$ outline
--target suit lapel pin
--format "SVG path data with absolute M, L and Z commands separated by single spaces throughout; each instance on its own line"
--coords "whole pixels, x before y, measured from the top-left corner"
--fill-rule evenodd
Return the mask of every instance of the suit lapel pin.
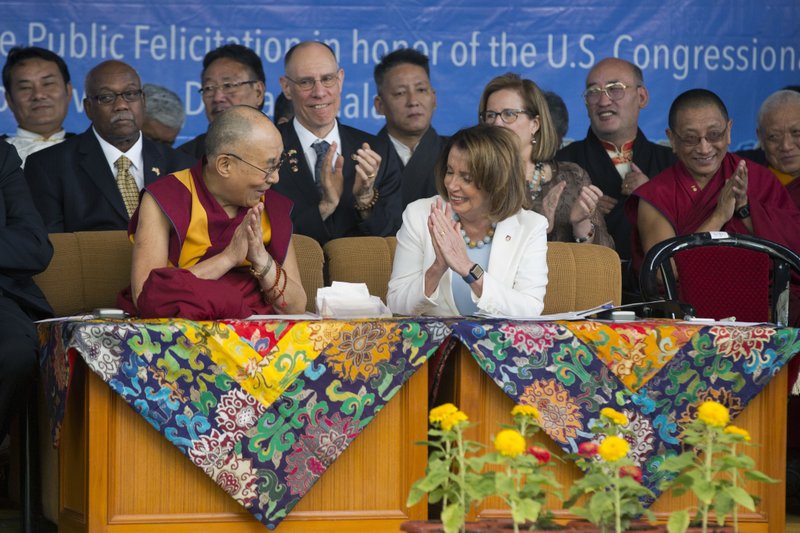
M 293 173 L 297 173 L 299 171 L 298 164 L 298 160 L 296 156 L 298 151 L 294 149 L 287 150 L 288 161 L 290 168 Z
M 506 235 L 505 238 L 506 242 L 511 241 L 512 238 L 511 235 Z
M 160 176 L 161 175 L 160 170 L 158 167 L 152 167 L 151 170 L 151 172 L 158 176 Z

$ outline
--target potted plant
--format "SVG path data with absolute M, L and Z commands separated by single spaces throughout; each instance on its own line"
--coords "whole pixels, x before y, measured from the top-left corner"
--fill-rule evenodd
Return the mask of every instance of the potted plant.
M 540 414 L 536 408 L 528 405 L 516 405 L 511 412 L 514 422 L 514 426 L 507 426 L 495 435 L 494 442 L 495 452 L 489 455 L 489 459 L 492 463 L 500 466 L 499 470 L 489 473 L 494 479 L 494 495 L 498 496 L 511 508 L 511 527 L 505 530 L 501 520 L 497 525 L 500 531 L 513 529 L 514 533 L 519 533 L 521 524 L 527 524 L 526 531 L 563 529 L 553 523 L 550 513 L 542 513 L 544 502 L 549 492 L 560 487 L 553 474 L 544 468 L 551 463 L 551 455 L 549 451 L 538 446 L 527 447 L 527 438 L 531 437 L 539 431 Z
M 755 500 L 740 485 L 742 478 L 772 483 L 777 481 L 756 470 L 753 459 L 739 451 L 739 446 L 749 446 L 750 437 L 747 431 L 729 424 L 729 410 L 723 405 L 714 401 L 707 401 L 699 406 L 696 418 L 685 428 L 683 442 L 692 447 L 678 455 L 668 457 L 658 469 L 675 477 L 662 483 L 664 489 L 672 489 L 673 495 L 679 495 L 691 490 L 699 502 L 694 520 L 700 526 L 694 530 L 704 533 L 722 531 L 738 531 L 737 505 L 755 511 Z M 669 533 L 682 533 L 691 530 L 689 509 L 672 513 L 668 522 Z M 721 529 L 729 513 L 733 520 L 733 528 Z M 711 511 L 716 512 L 716 527 L 709 525 Z
M 430 440 L 418 443 L 429 446 L 429 456 L 425 476 L 413 483 L 406 505 L 411 506 L 417 503 L 427 494 L 430 503 L 442 503 L 441 519 L 445 533 L 455 533 L 464 530 L 466 516 L 472 503 L 481 500 L 493 491 L 493 479 L 481 473 L 486 462 L 486 456 L 474 456 L 482 445 L 464 439 L 464 431 L 470 426 L 467 415 L 450 402 L 434 408 L 429 412 L 429 421 L 431 425 L 429 432 Z M 422 525 L 413 522 L 407 522 L 401 527 L 407 531 L 424 531 L 415 527 Z
M 627 530 L 633 520 L 644 513 L 652 522 L 653 514 L 644 508 L 640 498 L 647 496 L 653 497 L 653 493 L 641 484 L 642 474 L 640 469 L 628 455 L 630 446 L 623 436 L 632 432 L 625 428 L 628 424 L 627 416 L 611 408 L 603 408 L 599 419 L 592 428 L 593 433 L 600 437 L 600 442 L 589 441 L 581 443 L 578 453 L 572 456 L 576 463 L 586 474 L 574 483 L 569 492 L 569 499 L 566 503 L 571 512 L 587 520 L 599 528 L 602 533 L 613 531 L 620 533 Z M 657 531 L 664 530 L 657 526 L 647 524 L 644 530 Z M 588 497 L 585 506 L 576 505 L 578 500 L 584 496 Z M 642 526 L 637 526 L 635 530 L 642 531 Z M 576 528 L 581 526 L 573 523 Z

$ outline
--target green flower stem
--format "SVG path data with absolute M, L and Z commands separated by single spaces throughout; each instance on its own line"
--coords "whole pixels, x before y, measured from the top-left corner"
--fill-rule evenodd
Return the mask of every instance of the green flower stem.
M 738 524 L 738 506 L 734 501 L 732 512 L 732 516 L 734 531 L 736 533 L 739 531 Z M 738 479 L 738 468 L 734 468 L 732 474 L 732 486 L 734 489 L 737 487 Z M 735 441 L 732 445 L 731 453 L 732 457 L 737 457 L 737 445 Z
M 448 503 L 448 499 L 447 495 L 449 490 L 450 480 L 449 476 L 444 479 L 443 493 L 442 504 L 442 509 L 446 508 Z M 451 442 L 449 439 L 445 441 L 445 459 L 448 466 L 450 469 L 452 466 L 452 457 Z
M 614 468 L 613 486 L 614 494 L 615 527 L 616 533 L 622 533 L 621 516 L 621 503 L 620 486 L 619 468 Z
M 712 469 L 713 447 L 713 430 L 707 427 L 707 442 L 705 451 L 706 455 L 704 465 L 704 478 L 706 482 L 711 483 L 712 479 Z M 702 533 L 707 533 L 708 527 L 709 504 L 705 502 L 701 504 L 702 528 Z
M 519 476 L 518 472 L 513 472 L 511 465 L 511 461 L 510 459 L 506 461 L 506 473 L 509 477 L 513 481 L 516 494 L 519 494 Z M 519 533 L 519 526 L 514 516 L 516 500 L 513 495 L 509 495 L 508 501 L 511 510 L 514 533 Z
M 466 515 L 468 509 L 466 503 L 466 472 L 465 455 L 463 445 L 463 436 L 460 424 L 456 425 L 457 441 L 457 456 L 459 472 L 459 479 L 460 481 L 458 490 L 459 500 Z

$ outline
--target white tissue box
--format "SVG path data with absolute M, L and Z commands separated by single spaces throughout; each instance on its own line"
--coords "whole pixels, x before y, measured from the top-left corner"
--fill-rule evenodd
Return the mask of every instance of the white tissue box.
M 392 313 L 379 297 L 370 295 L 367 286 L 362 283 L 335 282 L 329 287 L 325 287 L 318 290 L 316 300 L 317 313 L 324 318 L 346 319 L 359 318 L 378 318 L 391 317 Z

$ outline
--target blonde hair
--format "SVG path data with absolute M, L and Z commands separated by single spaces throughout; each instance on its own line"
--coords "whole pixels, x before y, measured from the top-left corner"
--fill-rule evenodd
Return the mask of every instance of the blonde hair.
M 492 93 L 502 90 L 513 90 L 522 98 L 525 111 L 533 118 L 538 116 L 540 129 L 532 136 L 536 141 L 532 148 L 531 156 L 532 162 L 543 161 L 552 161 L 559 147 L 559 137 L 556 131 L 546 98 L 540 88 L 531 80 L 521 78 L 518 74 L 510 72 L 493 78 L 486 86 L 479 101 L 479 117 L 485 112 L 488 100 Z
M 522 162 L 519 153 L 518 139 L 515 133 L 506 129 L 483 124 L 460 130 L 452 136 L 438 160 L 435 169 L 435 177 L 437 190 L 444 199 L 450 201 L 444 182 L 447 171 L 449 154 L 454 147 L 466 153 L 472 182 L 478 189 L 488 193 L 489 201 L 489 218 L 491 222 L 497 222 L 515 214 L 524 208 L 530 208 Z

